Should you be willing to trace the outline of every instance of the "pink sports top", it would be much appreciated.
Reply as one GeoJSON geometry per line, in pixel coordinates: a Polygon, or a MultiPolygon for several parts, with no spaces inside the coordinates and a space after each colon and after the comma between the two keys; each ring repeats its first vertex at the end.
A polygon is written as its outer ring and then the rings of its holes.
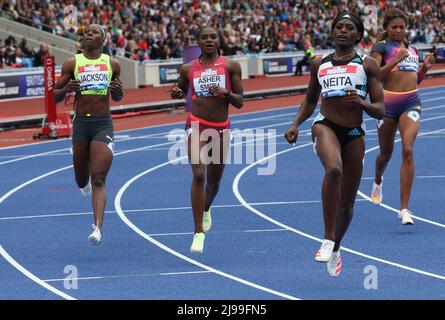
{"type": "Polygon", "coordinates": [[[192,99],[196,99],[198,97],[205,97],[214,96],[209,91],[209,87],[215,85],[226,89],[230,91],[231,89],[230,75],[227,69],[226,58],[220,56],[219,58],[206,68],[198,59],[192,61],[192,66],[189,73],[189,82],[191,86],[192,99]]]}

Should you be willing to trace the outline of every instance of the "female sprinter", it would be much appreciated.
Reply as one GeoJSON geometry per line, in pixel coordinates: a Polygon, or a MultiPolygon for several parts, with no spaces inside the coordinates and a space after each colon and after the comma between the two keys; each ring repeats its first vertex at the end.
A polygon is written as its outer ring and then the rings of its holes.
{"type": "Polygon", "coordinates": [[[327,262],[327,269],[330,275],[338,277],[342,268],[340,253],[340,243],[351,222],[356,195],[361,180],[365,147],[364,142],[365,128],[363,122],[363,112],[377,119],[382,118],[384,110],[382,90],[378,65],[373,58],[359,55],[354,49],[354,45],[360,41],[363,35],[364,27],[359,17],[353,14],[345,12],[338,15],[333,22],[332,28],[333,36],[336,46],[335,52],[325,56],[316,58],[312,64],[310,81],[306,97],[301,106],[292,124],[285,134],[286,140],[290,143],[295,143],[298,136],[298,127],[311,116],[315,109],[321,92],[321,105],[320,112],[314,120],[312,127],[312,137],[314,144],[314,148],[325,170],[322,188],[323,213],[325,230],[323,242],[315,257],[316,261],[327,262]],[[369,91],[371,103],[364,99],[369,91]]]}
{"type": "Polygon", "coordinates": [[[193,176],[191,188],[191,201],[195,228],[195,232],[191,248],[191,252],[203,252],[205,233],[211,228],[211,220],[210,209],[219,187],[225,164],[225,156],[230,145],[230,123],[228,117],[228,108],[230,103],[237,108],[243,107],[243,88],[241,78],[241,68],[239,63],[222,57],[219,50],[220,42],[217,30],[211,27],[204,27],[199,32],[198,41],[202,54],[198,59],[182,66],[177,85],[171,90],[171,98],[176,99],[183,98],[187,92],[190,85],[192,94],[192,108],[185,125],[188,148],[188,154],[191,165],[193,176]],[[206,151],[210,140],[213,146],[210,153],[206,151]]]}
{"type": "Polygon", "coordinates": [[[75,178],[82,195],[89,196],[92,188],[92,204],[94,215],[93,231],[89,237],[90,244],[97,245],[101,242],[106,196],[105,181],[112,162],[114,141],[113,126],[110,110],[109,94],[114,101],[122,100],[123,94],[123,88],[120,79],[120,67],[117,61],[102,53],[102,49],[106,36],[105,31],[98,25],[91,25],[85,30],[82,42],[83,52],[64,62],[62,66],[61,76],[55,87],[55,99],[57,104],[75,93],[72,144],[73,142],[73,158],[75,178]]]}
{"type": "Polygon", "coordinates": [[[375,161],[375,176],[371,196],[372,202],[379,205],[382,201],[383,174],[392,155],[396,131],[399,129],[402,141],[402,161],[400,173],[400,209],[398,217],[404,225],[412,225],[413,221],[408,206],[415,170],[414,166],[413,145],[419,131],[421,106],[417,85],[422,81],[425,75],[434,62],[434,54],[426,55],[423,65],[419,70],[419,57],[416,50],[408,45],[405,36],[408,18],[400,9],[390,9],[385,12],[383,26],[386,31],[379,35],[377,42],[372,49],[371,56],[376,59],[380,67],[383,82],[385,111],[383,120],[379,121],[378,132],[380,152],[375,161]]]}

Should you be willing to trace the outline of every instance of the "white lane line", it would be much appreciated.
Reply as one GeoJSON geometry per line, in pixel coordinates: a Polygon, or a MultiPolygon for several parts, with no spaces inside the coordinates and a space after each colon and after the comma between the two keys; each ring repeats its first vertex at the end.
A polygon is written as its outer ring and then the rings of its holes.
{"type": "MultiPolygon", "coordinates": [[[[4,162],[0,162],[0,165],[11,163],[41,156],[45,156],[52,153],[56,153],[60,151],[65,151],[71,148],[63,148],[47,152],[36,154],[26,156],[4,162]]],[[[275,118],[286,116],[295,115],[297,112],[291,112],[278,115],[274,115],[261,117],[250,119],[239,120],[235,120],[231,123],[235,124],[250,122],[275,118]]],[[[161,137],[167,135],[170,131],[164,132],[132,137],[126,135],[126,137],[118,141],[123,142],[147,138],[152,137],[161,137]]],[[[231,117],[239,117],[272,111],[270,110],[262,110],[249,113],[234,115],[231,117]]],[[[445,107],[445,105],[439,105],[441,106],[430,107],[426,107],[423,111],[428,111],[437,109],[445,107]]],[[[25,146],[36,145],[34,144],[30,144],[26,145],[21,145],[17,146],[7,147],[0,148],[0,150],[16,148],[25,146]]],[[[167,124],[158,126],[146,127],[147,128],[154,128],[159,127],[179,124],[183,124],[183,122],[179,122],[175,123],[167,124]]],[[[424,99],[422,103],[440,100],[444,99],[440,97],[438,98],[424,99]]],[[[273,110],[284,110],[292,108],[297,108],[297,105],[291,106],[276,108],[273,110]]],[[[283,125],[290,123],[288,122],[283,122],[278,124],[266,126],[264,128],[272,126],[283,125]]],[[[124,131],[118,131],[121,132],[127,132],[146,129],[144,128],[137,129],[132,129],[124,131]]]]}
{"type": "MultiPolygon", "coordinates": [[[[5,194],[0,199],[0,204],[10,196],[14,193],[30,183],[38,180],[50,175],[58,172],[64,170],[68,169],[72,167],[72,165],[65,167],[49,172],[51,173],[44,174],[40,176],[30,180],[21,185],[17,187],[5,194]]],[[[34,275],[17,263],[16,268],[23,273],[28,277],[30,276],[28,274],[32,275],[32,279],[37,283],[42,286],[42,282],[41,279],[40,279],[34,275]],[[40,281],[35,281],[38,280],[40,281]]],[[[2,250],[1,255],[11,263],[14,263],[10,261],[16,261],[11,258],[13,260],[8,260],[9,254],[4,250],[2,250]]],[[[55,293],[59,291],[55,288],[51,288],[54,290],[49,290],[55,293]]],[[[297,298],[293,297],[288,295],[289,299],[299,299],[297,298]]],[[[152,146],[148,146],[141,149],[149,148],[152,146]]],[[[138,151],[142,148],[138,148],[134,151],[138,151]]],[[[266,159],[265,160],[264,158],[259,161],[265,161],[266,159]]],[[[125,152],[125,153],[129,153],[133,151],[127,151],[129,152],[125,152]]],[[[295,148],[298,148],[303,146],[299,146],[295,148]]],[[[277,292],[277,294],[283,294],[278,292],[277,292]]],[[[152,240],[157,242],[156,240],[152,239],[152,240]]],[[[312,145],[310,144],[312,143],[308,144],[306,145],[312,145]]],[[[437,117],[435,118],[439,118],[441,117],[437,117]]],[[[304,131],[308,131],[310,130],[306,130],[304,131]]],[[[188,258],[184,256],[184,257],[188,259],[188,258]]],[[[169,161],[167,164],[170,163],[169,161]]]]}
{"type": "Polygon", "coordinates": [[[274,232],[289,231],[283,228],[278,228],[276,229],[261,229],[251,230],[247,230],[244,232],[251,233],[256,233],[260,232],[258,233],[265,232],[274,232]]]}
{"type": "MultiPolygon", "coordinates": [[[[188,157],[184,156],[177,159],[159,164],[144,171],[127,181],[121,188],[116,195],[114,203],[116,211],[123,222],[136,233],[151,243],[178,258],[204,269],[224,277],[243,284],[265,292],[291,300],[299,300],[299,298],[262,286],[216,269],[188,257],[174,250],[153,238],[148,234],[144,232],[129,220],[125,214],[121,206],[122,197],[131,184],[143,176],[149,173],[171,164],[175,161],[180,161],[188,157]]],[[[240,142],[237,144],[242,144],[245,142],[240,142]]]]}
{"type": "Polygon", "coordinates": [[[140,229],[127,218],[121,206],[122,197],[124,193],[132,183],[141,177],[151,172],[171,164],[171,160],[167,162],[163,163],[146,170],[127,181],[118,192],[115,198],[114,205],[115,203],[115,208],[119,216],[126,225],[139,235],[151,243],[176,257],[199,267],[203,269],[214,273],[221,276],[254,288],[262,291],[288,299],[294,300],[298,300],[299,298],[268,288],[232,275],[211,267],[188,257],[174,250],[155,239],[140,229]]]}
{"type": "MultiPolygon", "coordinates": [[[[68,151],[71,149],[69,148],[61,148],[63,149],[59,149],[42,153],[25,156],[14,159],[8,160],[9,161],[0,162],[0,165],[3,165],[16,162],[25,160],[38,157],[50,155],[56,153],[63,151],[68,151]]],[[[157,146],[163,146],[169,144],[171,144],[171,142],[167,143],[163,143],[155,145],[157,146]]],[[[133,149],[136,151],[142,150],[145,148],[140,148],[138,149],[133,149]]],[[[131,138],[127,140],[121,140],[124,141],[132,140],[131,138]]],[[[66,154],[70,154],[71,156],[71,152],[66,154]]]]}
{"type": "MultiPolygon", "coordinates": [[[[166,246],[141,230],[129,220],[122,209],[121,204],[122,197],[124,193],[132,183],[144,175],[168,165],[173,162],[169,161],[158,165],[147,170],[135,176],[126,182],[122,188],[119,191],[115,199],[115,207],[118,214],[122,221],[129,226],[132,230],[151,243],[177,257],[202,268],[216,273],[220,275],[264,291],[272,293],[279,296],[286,297],[290,299],[298,299],[298,298],[258,285],[225,273],[203,264],[184,255],[166,246]]],[[[300,148],[313,144],[309,143],[292,149],[300,148]]],[[[257,163],[264,161],[270,157],[266,157],[256,162],[257,163]]],[[[174,161],[180,161],[186,157],[180,158],[174,161]]]]}
{"type": "MultiPolygon", "coordinates": [[[[221,234],[240,233],[252,233],[257,232],[255,233],[268,232],[287,231],[286,229],[254,229],[252,230],[240,230],[220,231],[212,231],[212,234],[221,234]]],[[[186,236],[192,235],[195,233],[193,232],[177,232],[175,233],[150,233],[149,236],[157,237],[168,236],[183,236],[188,235],[186,236]]]]}
{"type": "Polygon", "coordinates": [[[9,161],[0,162],[0,165],[3,165],[20,161],[34,158],[44,156],[50,155],[58,152],[65,151],[69,151],[70,148],[62,148],[64,149],[59,149],[47,152],[46,152],[24,156],[15,159],[7,160],[9,161]]]}
{"type": "Polygon", "coordinates": [[[10,256],[4,249],[0,244],[0,255],[15,268],[17,269],[30,279],[46,289],[67,300],[76,300],[76,299],[69,295],[53,287],[34,275],[26,269],[10,256]]]}
{"type": "MultiPolygon", "coordinates": [[[[413,178],[418,179],[440,179],[445,178],[445,175],[432,175],[430,176],[416,176],[413,178]]],[[[376,178],[372,177],[362,177],[362,180],[373,180],[376,178]]],[[[386,177],[385,180],[388,179],[398,179],[400,178],[397,176],[392,177],[386,177]]]]}
{"type": "MultiPolygon", "coordinates": [[[[10,155],[0,156],[0,159],[13,159],[23,157],[29,156],[30,155],[16,154],[14,155],[10,155]]],[[[71,153],[69,152],[61,153],[63,152],[57,152],[59,153],[54,153],[47,156],[57,157],[69,155],[71,155],[71,153]]]]}
{"type": "MultiPolygon", "coordinates": [[[[63,148],[59,149],[50,151],[37,154],[33,154],[25,156],[21,156],[17,158],[2,162],[0,162],[0,166],[7,164],[30,159],[38,157],[45,156],[64,151],[69,151],[71,148],[63,148]]],[[[169,135],[170,131],[158,133],[139,136],[129,137],[115,142],[127,142],[129,141],[156,137],[160,138],[164,138],[169,135]]],[[[279,115],[274,115],[258,118],[249,119],[236,121],[231,122],[234,124],[239,123],[251,122],[268,119],[291,115],[296,113],[286,113],[279,115]]],[[[142,148],[123,151],[123,153],[129,152],[140,151],[146,149],[143,146],[142,148]]],[[[170,145],[176,143],[176,142],[169,142],[165,143],[157,144],[157,146],[161,146],[170,145]]],[[[66,153],[66,155],[70,155],[70,153],[66,153]]],[[[282,123],[276,125],[282,125],[282,123]]],[[[236,116],[241,116],[240,114],[236,116]]]]}
{"type": "Polygon", "coordinates": [[[414,178],[423,179],[430,179],[445,178],[445,175],[437,175],[435,176],[417,176],[414,178]]]}
{"type": "MultiPolygon", "coordinates": [[[[119,134],[133,132],[147,129],[160,128],[168,126],[180,125],[184,123],[184,121],[175,122],[171,123],[155,125],[143,127],[135,129],[129,129],[117,131],[115,132],[119,134]]],[[[233,117],[240,117],[270,112],[280,111],[293,108],[296,108],[300,105],[293,105],[291,106],[279,107],[271,109],[255,111],[236,115],[231,116],[233,117]]],[[[442,91],[436,91],[440,88],[445,88],[442,84],[437,86],[434,86],[422,88],[419,88],[421,96],[426,95],[442,94],[442,91]]],[[[5,150],[24,147],[33,146],[37,143],[30,143],[28,144],[24,144],[16,146],[0,147],[0,151],[5,150]]],[[[68,140],[70,139],[57,139],[59,140],[45,141],[39,142],[39,145],[58,142],[68,140]]],[[[426,99],[421,102],[423,103],[429,101],[426,99]]]]}
{"type": "MultiPolygon", "coordinates": [[[[99,276],[84,277],[72,278],[68,279],[71,281],[76,280],[76,281],[91,280],[101,280],[125,278],[142,277],[147,277],[166,276],[187,275],[202,274],[211,273],[208,271],[200,270],[200,271],[178,272],[161,273],[133,274],[121,275],[99,276]]],[[[66,278],[61,278],[63,279],[51,279],[41,280],[47,282],[63,282],[67,280],[66,278]]]]}
{"type": "MultiPolygon", "coordinates": [[[[298,230],[280,222],[266,215],[265,214],[249,205],[241,195],[239,191],[239,182],[242,176],[250,169],[259,162],[256,162],[243,169],[236,177],[233,183],[232,188],[235,195],[240,202],[249,210],[260,217],[271,222],[272,223],[304,237],[321,243],[323,240],[298,230]]],[[[442,280],[445,280],[445,276],[439,275],[421,270],[397,263],[386,260],[357,251],[341,246],[342,250],[362,257],[396,267],[402,269],[417,273],[442,280]]],[[[299,146],[288,149],[267,157],[268,158],[275,156],[297,149],[304,147],[304,146],[299,146]]],[[[308,146],[312,144],[310,144],[304,145],[308,146]]]]}
{"type": "MultiPolygon", "coordinates": [[[[25,275],[40,285],[43,286],[52,292],[57,294],[65,299],[69,296],[65,295],[61,295],[62,292],[57,289],[52,287],[30,272],[19,264],[3,249],[0,254],[9,262],[25,275]]],[[[52,171],[41,175],[25,182],[13,189],[4,194],[0,199],[0,204],[13,194],[26,186],[34,182],[56,173],[72,168],[74,166],[70,165],[52,171]]],[[[157,147],[165,144],[158,144],[135,149],[115,154],[115,156],[129,153],[151,148],[157,147]]],[[[294,297],[277,292],[277,295],[281,295],[289,299],[299,299],[294,297]]],[[[253,286],[257,286],[256,284],[252,284],[253,286]]],[[[232,276],[228,275],[230,277],[237,278],[232,276]]],[[[184,159],[187,157],[181,157],[184,159]]],[[[168,165],[171,162],[167,162],[168,165]]]]}
{"type": "MultiPolygon", "coordinates": [[[[434,225],[438,227],[445,228],[445,224],[443,224],[430,220],[412,214],[411,217],[412,217],[416,220],[418,220],[429,224],[434,225]]],[[[386,203],[381,203],[379,206],[389,210],[398,214],[399,212],[399,210],[394,208],[390,206],[385,204],[386,203]]],[[[372,202],[371,198],[359,190],[357,193],[360,196],[370,202],[372,202]]]]}
{"type": "MultiPolygon", "coordinates": [[[[170,132],[170,131],[139,136],[121,135],[124,133],[128,133],[146,130],[147,129],[151,129],[179,125],[184,125],[184,121],[175,122],[157,125],[143,127],[134,129],[121,130],[115,132],[118,137],[123,139],[119,141],[128,141],[147,138],[152,137],[164,136],[170,132]]],[[[296,108],[300,105],[293,105],[291,106],[279,107],[271,109],[255,111],[241,114],[232,115],[231,118],[236,117],[236,118],[241,117],[240,118],[257,114],[287,110],[287,109],[296,108]]],[[[72,140],[68,138],[55,140],[38,142],[38,144],[34,143],[25,144],[14,146],[0,147],[0,151],[19,148],[39,145],[58,142],[72,140]]],[[[237,121],[245,122],[256,121],[257,118],[251,118],[253,119],[237,120],[232,121],[233,125],[239,122],[237,121]]],[[[279,115],[273,115],[269,117],[273,118],[288,115],[295,115],[296,111],[291,113],[286,113],[279,115]]],[[[56,152],[67,148],[55,150],[49,152],[56,152]]],[[[268,117],[261,117],[258,119],[263,120],[268,117]]]]}
{"type": "MultiPolygon", "coordinates": [[[[417,220],[437,226],[443,228],[445,228],[445,224],[439,223],[438,222],[423,218],[412,214],[411,216],[417,220]]],[[[434,130],[436,131],[426,132],[418,135],[418,137],[433,134],[440,132],[444,132],[445,130],[445,129],[434,130]]],[[[380,206],[385,208],[396,213],[400,213],[398,212],[400,211],[384,203],[381,203],[380,206]]],[[[357,194],[363,198],[367,200],[372,203],[372,202],[371,198],[359,190],[358,190],[357,194]]],[[[372,151],[379,149],[379,146],[378,146],[365,150],[365,155],[372,151]]],[[[399,138],[394,141],[394,143],[400,142],[403,139],[399,138]]],[[[430,120],[434,118],[430,118],[423,120],[424,121],[432,121],[430,120]]]]}
{"type": "MultiPolygon", "coordinates": [[[[33,219],[44,218],[62,217],[81,216],[91,215],[94,213],[90,211],[91,212],[76,212],[70,213],[48,214],[24,216],[1,217],[0,221],[11,220],[33,219]]],[[[176,207],[156,208],[134,209],[127,209],[126,212],[129,213],[160,212],[168,212],[182,210],[189,210],[193,209],[189,206],[185,206],[183,207],[176,207]]],[[[260,206],[290,205],[297,204],[316,204],[321,203],[321,200],[303,200],[301,201],[290,201],[268,202],[251,203],[251,205],[260,206]]],[[[212,208],[230,208],[243,207],[239,204],[228,204],[226,205],[213,205],[212,208]]],[[[109,214],[116,213],[116,210],[108,210],[104,213],[109,214]]],[[[362,199],[358,199],[355,201],[367,201],[362,199]]]]}
{"type": "MultiPolygon", "coordinates": [[[[239,192],[239,183],[243,175],[249,170],[261,162],[285,153],[298,149],[313,145],[309,143],[305,145],[293,147],[273,154],[253,163],[241,170],[235,178],[232,185],[232,189],[236,197],[244,207],[260,217],[274,224],[304,237],[321,243],[323,240],[298,230],[280,222],[270,217],[248,204],[239,192]]],[[[445,280],[445,276],[436,274],[390,261],[373,256],[365,254],[364,253],[341,246],[342,250],[365,258],[379,262],[409,271],[431,277],[442,280],[445,280]]],[[[445,130],[444,128],[439,130],[445,130]]],[[[432,119],[427,119],[431,121],[432,119]]]]}
{"type": "MultiPolygon", "coordinates": [[[[75,299],[54,288],[49,285],[36,276],[16,262],[5,250],[1,250],[0,255],[2,256],[10,263],[26,276],[35,282],[40,285],[63,298],[68,299],[66,298],[75,299]]],[[[70,165],[52,171],[41,175],[25,182],[4,194],[0,199],[0,204],[13,194],[26,186],[34,182],[56,173],[72,168],[74,166],[70,165]]],[[[142,148],[138,148],[133,151],[124,152],[115,154],[116,155],[127,154],[127,153],[139,151],[139,150],[158,146],[154,145],[152,146],[147,146],[142,148]]]]}

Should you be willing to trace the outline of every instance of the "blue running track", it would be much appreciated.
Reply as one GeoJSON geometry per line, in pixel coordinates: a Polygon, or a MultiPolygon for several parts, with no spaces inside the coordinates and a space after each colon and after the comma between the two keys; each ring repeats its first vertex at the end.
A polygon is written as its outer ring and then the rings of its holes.
{"type": "Polygon", "coordinates": [[[0,299],[135,299],[164,300],[241,299],[445,299],[445,210],[442,203],[445,198],[445,106],[444,101],[445,87],[435,87],[420,90],[424,107],[420,132],[415,145],[416,172],[410,206],[415,216],[413,226],[403,226],[397,218],[401,148],[398,134],[393,157],[385,173],[384,197],[382,206],[376,206],[369,202],[375,160],[378,150],[375,120],[367,118],[366,153],[363,177],[356,203],[354,220],[342,243],[343,271],[338,279],[328,276],[325,265],[314,261],[323,233],[321,198],[322,166],[313,151],[309,132],[311,119],[302,126],[298,143],[292,147],[281,137],[295,115],[295,106],[231,117],[233,128],[241,130],[248,137],[238,144],[238,151],[261,146],[246,129],[270,134],[264,142],[266,159],[244,159],[241,164],[227,165],[218,195],[212,208],[213,226],[207,235],[204,254],[190,254],[193,226],[189,194],[192,173],[188,164],[170,164],[169,159],[175,128],[180,138],[183,122],[116,133],[116,153],[107,183],[108,196],[102,244],[98,247],[89,247],[87,238],[91,230],[92,216],[90,200],[81,196],[74,180],[69,140],[0,149],[0,299]],[[275,169],[272,175],[260,175],[261,170],[275,169]]]}

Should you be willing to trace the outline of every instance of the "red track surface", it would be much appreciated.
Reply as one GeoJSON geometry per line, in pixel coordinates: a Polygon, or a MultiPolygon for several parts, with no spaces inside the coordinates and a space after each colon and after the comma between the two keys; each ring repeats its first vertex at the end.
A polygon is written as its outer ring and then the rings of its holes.
{"type": "MultiPolygon", "coordinates": [[[[138,89],[126,89],[124,99],[117,103],[112,101],[111,105],[114,106],[134,104],[148,102],[171,100],[169,93],[170,86],[160,87],[149,87],[138,89]]],[[[43,114],[44,112],[44,99],[42,98],[8,102],[0,102],[0,118],[15,117],[43,114]]],[[[267,89],[303,85],[308,83],[309,76],[305,75],[306,76],[294,77],[258,77],[244,80],[243,83],[245,91],[267,89]]],[[[65,106],[63,103],[57,104],[58,110],[68,111],[71,107],[65,106]]]]}
{"type": "MultiPolygon", "coordinates": [[[[160,112],[116,119],[114,121],[116,131],[126,130],[149,126],[184,121],[187,115],[184,111],[177,111],[173,112],[160,112]]],[[[302,102],[304,95],[300,94],[285,97],[262,99],[246,101],[243,109],[239,110],[231,107],[231,115],[236,114],[264,110],[279,107],[297,105],[302,102]]],[[[285,87],[307,84],[309,79],[308,75],[300,77],[276,77],[272,78],[264,77],[259,77],[242,81],[246,91],[285,87]]],[[[0,117],[13,117],[43,113],[43,99],[34,99],[17,102],[6,102],[0,103],[0,117]]],[[[132,104],[153,101],[170,100],[167,88],[157,88],[149,87],[149,88],[126,90],[126,96],[121,103],[112,105],[132,104]]],[[[28,129],[22,129],[0,132],[0,147],[10,146],[37,142],[32,139],[34,133],[40,132],[40,128],[32,128],[28,129]]],[[[424,80],[420,87],[428,87],[432,86],[445,85],[445,77],[437,77],[424,80]]],[[[69,110],[62,103],[59,108],[69,110]]]]}

